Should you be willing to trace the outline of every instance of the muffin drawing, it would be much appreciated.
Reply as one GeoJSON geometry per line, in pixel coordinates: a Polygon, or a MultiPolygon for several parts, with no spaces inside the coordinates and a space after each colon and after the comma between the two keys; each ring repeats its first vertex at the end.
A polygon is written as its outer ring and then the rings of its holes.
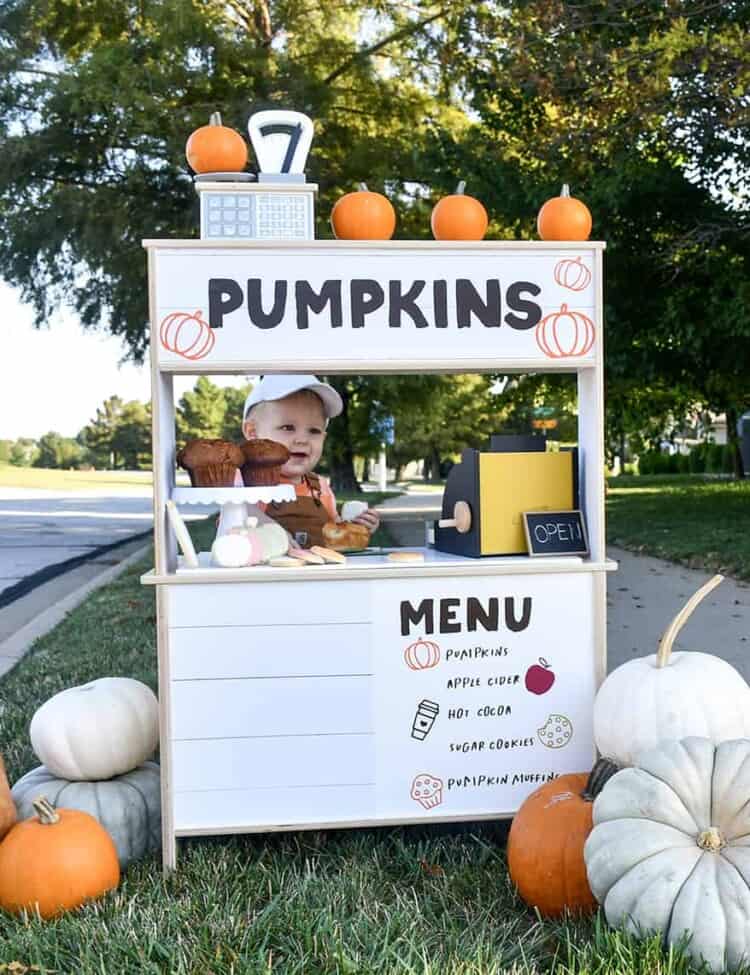
{"type": "Polygon", "coordinates": [[[441,804],[442,800],[443,780],[429,774],[421,773],[414,778],[411,789],[411,798],[419,803],[425,809],[431,809],[441,804]]]}

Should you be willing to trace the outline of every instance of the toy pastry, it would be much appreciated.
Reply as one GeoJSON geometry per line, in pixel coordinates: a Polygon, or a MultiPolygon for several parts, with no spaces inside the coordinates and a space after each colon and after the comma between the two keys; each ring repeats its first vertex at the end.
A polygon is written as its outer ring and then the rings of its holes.
{"type": "Polygon", "coordinates": [[[218,439],[197,438],[187,442],[184,448],[177,453],[177,463],[187,470],[193,487],[233,487],[236,469],[243,463],[242,451],[237,445],[229,441],[218,439]]]}
{"type": "Polygon", "coordinates": [[[241,464],[241,470],[244,486],[263,486],[279,484],[282,466],[289,458],[290,452],[284,445],[269,439],[258,438],[244,442],[240,447],[243,457],[241,464]]]}
{"type": "Polygon", "coordinates": [[[368,506],[365,502],[355,500],[344,502],[341,509],[341,517],[343,521],[351,521],[367,510],[368,506]]]}
{"type": "Polygon", "coordinates": [[[265,523],[249,531],[259,540],[262,550],[262,561],[267,561],[271,559],[286,555],[289,549],[289,537],[284,529],[276,523],[265,523]]]}
{"type": "Polygon", "coordinates": [[[261,561],[262,553],[262,547],[258,539],[248,533],[232,532],[215,539],[211,551],[211,560],[213,564],[220,567],[235,568],[256,564],[261,561]]]}
{"type": "Polygon", "coordinates": [[[345,555],[332,549],[326,548],[322,546],[312,546],[309,551],[314,554],[320,556],[324,562],[329,563],[344,564],[347,560],[345,555]]]}
{"type": "Polygon", "coordinates": [[[370,532],[365,526],[352,522],[343,521],[339,523],[329,522],[323,525],[322,532],[324,541],[327,547],[335,550],[358,549],[363,549],[368,546],[370,538],[370,532]]]}

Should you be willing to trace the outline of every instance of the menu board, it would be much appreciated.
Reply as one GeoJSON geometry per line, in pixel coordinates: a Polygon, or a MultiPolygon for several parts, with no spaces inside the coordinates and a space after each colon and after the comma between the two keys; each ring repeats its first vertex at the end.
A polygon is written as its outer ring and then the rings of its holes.
{"type": "Polygon", "coordinates": [[[388,581],[374,588],[375,697],[377,816],[385,818],[453,817],[514,811],[532,790],[560,774],[590,770],[594,759],[592,712],[595,690],[592,576],[588,572],[544,575],[479,577],[388,581]]]}

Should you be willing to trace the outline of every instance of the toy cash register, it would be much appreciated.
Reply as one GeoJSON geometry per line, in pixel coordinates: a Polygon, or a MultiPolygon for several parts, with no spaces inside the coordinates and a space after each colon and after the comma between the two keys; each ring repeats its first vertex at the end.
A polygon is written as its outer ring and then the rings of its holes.
{"type": "Polygon", "coordinates": [[[473,557],[519,554],[526,554],[527,548],[522,516],[524,511],[571,510],[578,507],[578,476],[577,449],[546,453],[544,439],[535,437],[491,437],[490,450],[465,449],[459,462],[449,472],[443,497],[442,516],[435,526],[435,548],[450,553],[473,557]]]}

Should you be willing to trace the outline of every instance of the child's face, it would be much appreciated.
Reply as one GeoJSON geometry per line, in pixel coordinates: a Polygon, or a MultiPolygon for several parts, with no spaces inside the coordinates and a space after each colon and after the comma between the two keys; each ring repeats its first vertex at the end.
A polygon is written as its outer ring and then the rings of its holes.
{"type": "Polygon", "coordinates": [[[320,459],[325,441],[325,416],[322,404],[317,396],[294,394],[283,399],[265,402],[252,411],[251,415],[243,424],[243,433],[247,439],[266,438],[284,444],[290,452],[290,458],[281,469],[281,473],[296,480],[313,471],[320,459]]]}

